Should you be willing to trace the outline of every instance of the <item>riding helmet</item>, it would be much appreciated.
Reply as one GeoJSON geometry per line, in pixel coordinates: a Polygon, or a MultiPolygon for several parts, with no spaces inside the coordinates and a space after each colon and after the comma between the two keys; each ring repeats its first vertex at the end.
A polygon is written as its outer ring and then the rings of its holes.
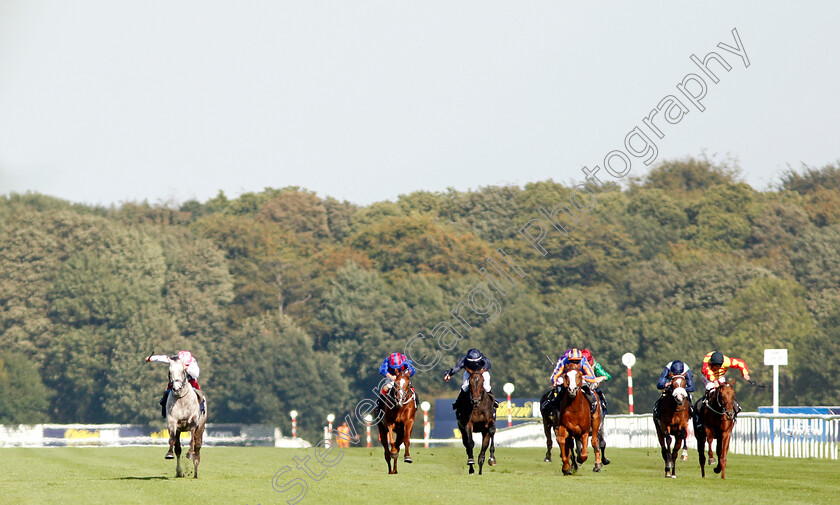
{"type": "Polygon", "coordinates": [[[583,356],[581,351],[577,348],[574,348],[570,349],[569,354],[568,361],[578,361],[582,360],[583,356]]]}
{"type": "Polygon", "coordinates": [[[477,349],[473,348],[468,351],[466,357],[467,361],[478,361],[482,359],[482,353],[477,349]]]}
{"type": "Polygon", "coordinates": [[[715,365],[719,366],[723,365],[724,357],[722,353],[718,351],[714,351],[711,356],[709,362],[710,365],[715,365]]]}
{"type": "Polygon", "coordinates": [[[403,365],[404,361],[404,356],[400,353],[392,353],[389,358],[389,365],[395,369],[399,368],[403,365]]]}
{"type": "Polygon", "coordinates": [[[685,370],[685,366],[683,362],[678,360],[674,360],[671,364],[670,368],[670,372],[675,375],[683,374],[685,370]]]}

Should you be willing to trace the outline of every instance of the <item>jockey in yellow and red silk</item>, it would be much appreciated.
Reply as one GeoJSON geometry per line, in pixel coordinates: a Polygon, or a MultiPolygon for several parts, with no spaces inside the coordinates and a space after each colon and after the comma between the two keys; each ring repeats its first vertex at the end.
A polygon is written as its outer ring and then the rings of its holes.
{"type": "Polygon", "coordinates": [[[591,412],[594,413],[597,407],[597,400],[593,391],[599,381],[597,378],[591,365],[583,356],[582,352],[576,348],[572,348],[567,350],[558,361],[552,373],[550,378],[552,386],[558,390],[559,395],[564,394],[562,377],[567,364],[579,364],[582,374],[583,372],[584,386],[581,388],[590,404],[591,412]]]}
{"type": "MultiPolygon", "coordinates": [[[[382,393],[386,394],[394,384],[397,372],[401,370],[408,370],[410,378],[417,372],[411,361],[404,354],[397,352],[389,355],[383,362],[379,370],[381,375],[385,377],[385,383],[382,389],[382,393]]],[[[419,408],[419,400],[412,384],[411,388],[417,408],[419,408]]]]}
{"type": "MultiPolygon", "coordinates": [[[[187,372],[187,378],[189,383],[196,391],[200,399],[201,412],[205,413],[205,399],[197,380],[200,374],[200,369],[197,361],[189,351],[182,350],[175,356],[171,358],[166,355],[151,355],[145,358],[145,362],[160,362],[169,364],[174,358],[181,362],[184,366],[187,372]]],[[[172,383],[170,381],[160,401],[162,409],[162,416],[166,418],[166,404],[168,396],[172,388],[172,383]]]]}
{"type": "MultiPolygon", "coordinates": [[[[702,417],[699,412],[701,403],[705,404],[706,400],[710,397],[712,392],[720,385],[726,382],[725,374],[730,368],[734,368],[740,371],[745,380],[750,381],[750,376],[748,368],[744,360],[729,357],[724,355],[718,351],[713,351],[704,356],[701,372],[704,381],[705,391],[705,396],[695,403],[695,411],[697,414],[698,425],[702,425],[702,417]]],[[[735,409],[737,413],[741,411],[741,407],[736,400],[735,409]]]]}

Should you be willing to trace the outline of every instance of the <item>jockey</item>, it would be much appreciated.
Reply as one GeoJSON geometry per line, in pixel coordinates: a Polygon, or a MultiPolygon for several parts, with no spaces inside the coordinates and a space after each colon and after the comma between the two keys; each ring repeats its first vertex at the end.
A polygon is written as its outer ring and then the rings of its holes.
{"type": "Polygon", "coordinates": [[[484,389],[491,397],[494,407],[498,407],[499,404],[492,392],[489,371],[491,367],[490,361],[482,352],[477,349],[473,348],[451,368],[445,374],[444,381],[448,382],[452,376],[460,370],[464,369],[462,386],[458,396],[453,404],[453,410],[456,410],[461,401],[466,401],[468,394],[470,373],[484,369],[482,376],[484,389]]]}
{"type": "MultiPolygon", "coordinates": [[[[197,381],[200,374],[199,366],[197,361],[189,351],[178,351],[176,359],[184,364],[187,374],[188,381],[194,389],[199,397],[201,413],[205,413],[205,397],[197,381]]],[[[145,358],[145,362],[156,362],[169,363],[173,360],[167,355],[151,355],[145,358]]],[[[169,382],[166,390],[160,402],[162,409],[162,416],[166,419],[166,404],[168,396],[172,388],[172,383],[169,382]]]]}
{"type": "Polygon", "coordinates": [[[578,348],[573,348],[566,351],[563,356],[559,359],[551,375],[550,379],[553,387],[562,395],[564,391],[562,385],[563,384],[562,377],[567,364],[571,363],[575,364],[579,364],[583,374],[584,384],[582,390],[585,396],[590,403],[591,413],[594,413],[597,408],[597,401],[591,389],[590,385],[600,382],[596,377],[594,371],[589,363],[583,356],[582,352],[578,348]]]}
{"type": "MultiPolygon", "coordinates": [[[[408,370],[410,378],[417,372],[411,361],[404,354],[397,352],[389,355],[383,362],[379,370],[381,375],[385,377],[385,383],[382,389],[383,394],[386,394],[394,384],[397,372],[401,370],[408,370]]],[[[419,408],[419,400],[413,386],[411,388],[415,401],[416,407],[419,408]]]]}
{"type": "MultiPolygon", "coordinates": [[[[685,389],[688,394],[689,402],[692,403],[693,401],[690,393],[695,391],[695,387],[693,378],[693,374],[688,365],[683,362],[678,360],[674,360],[665,366],[657,384],[657,389],[663,390],[662,394],[656,401],[653,408],[653,414],[654,418],[658,418],[662,400],[669,393],[671,385],[671,379],[677,375],[684,375],[686,384],[685,389]]],[[[691,415],[694,415],[692,406],[691,415]]]]}
{"type": "MultiPolygon", "coordinates": [[[[738,369],[741,373],[743,378],[749,382],[750,376],[748,368],[746,364],[743,360],[727,357],[717,350],[709,353],[704,357],[701,371],[704,382],[705,390],[705,394],[703,398],[698,400],[695,406],[695,412],[697,413],[698,425],[702,425],[702,418],[699,414],[701,401],[704,405],[707,400],[718,386],[726,382],[725,373],[731,368],[738,369]]],[[[741,411],[740,406],[736,400],[735,405],[736,414],[741,411]]]]}
{"type": "Polygon", "coordinates": [[[611,461],[605,457],[604,452],[606,444],[604,434],[604,428],[605,424],[603,419],[607,412],[607,406],[604,394],[599,386],[600,382],[611,380],[611,374],[608,373],[599,362],[595,361],[589,349],[583,349],[581,352],[585,360],[591,364],[597,381],[595,384],[595,392],[600,400],[602,408],[602,420],[599,431],[600,447],[602,458],[602,463],[607,466],[611,461]]]}

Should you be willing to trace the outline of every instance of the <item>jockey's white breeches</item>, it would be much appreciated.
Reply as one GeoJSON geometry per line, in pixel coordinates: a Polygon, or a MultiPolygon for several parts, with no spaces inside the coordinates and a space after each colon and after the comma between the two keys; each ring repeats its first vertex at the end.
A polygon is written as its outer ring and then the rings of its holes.
{"type": "Polygon", "coordinates": [[[704,375],[703,377],[705,389],[707,392],[712,390],[716,388],[717,386],[726,382],[725,376],[721,376],[721,377],[713,381],[709,381],[704,375]]]}
{"type": "MultiPolygon", "coordinates": [[[[483,379],[483,386],[486,392],[491,392],[490,377],[489,372],[485,371],[482,373],[483,379]]],[[[461,389],[466,393],[469,389],[469,381],[470,373],[465,370],[463,376],[463,383],[461,389]]]]}

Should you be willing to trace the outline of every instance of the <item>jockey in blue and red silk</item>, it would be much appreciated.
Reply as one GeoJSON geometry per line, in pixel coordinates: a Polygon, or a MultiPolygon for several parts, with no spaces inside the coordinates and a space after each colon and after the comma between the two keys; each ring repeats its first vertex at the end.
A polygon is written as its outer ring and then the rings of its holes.
{"type": "MultiPolygon", "coordinates": [[[[382,389],[382,393],[386,394],[394,384],[397,372],[403,370],[408,370],[410,378],[417,372],[414,365],[404,354],[397,352],[389,355],[382,363],[379,370],[380,374],[385,377],[385,383],[382,389]]],[[[416,404],[419,409],[419,399],[412,385],[411,389],[414,394],[416,404]]]]}
{"type": "MultiPolygon", "coordinates": [[[[205,401],[203,392],[201,392],[197,379],[200,374],[200,370],[197,359],[188,351],[182,350],[177,353],[177,355],[171,358],[167,355],[151,355],[145,358],[145,362],[159,362],[168,364],[175,359],[183,363],[187,373],[187,378],[189,383],[196,391],[201,401],[201,413],[205,412],[205,401]]],[[[163,396],[160,401],[162,408],[162,416],[166,418],[166,404],[169,393],[172,388],[172,383],[169,382],[163,396]]]]}
{"type": "Polygon", "coordinates": [[[581,371],[583,375],[584,383],[582,390],[590,404],[591,412],[594,413],[597,407],[597,400],[593,391],[599,381],[596,377],[591,365],[583,356],[582,352],[576,348],[571,348],[566,351],[558,361],[550,377],[551,383],[554,388],[557,388],[560,394],[564,393],[562,376],[567,364],[572,363],[579,363],[581,371]]]}

